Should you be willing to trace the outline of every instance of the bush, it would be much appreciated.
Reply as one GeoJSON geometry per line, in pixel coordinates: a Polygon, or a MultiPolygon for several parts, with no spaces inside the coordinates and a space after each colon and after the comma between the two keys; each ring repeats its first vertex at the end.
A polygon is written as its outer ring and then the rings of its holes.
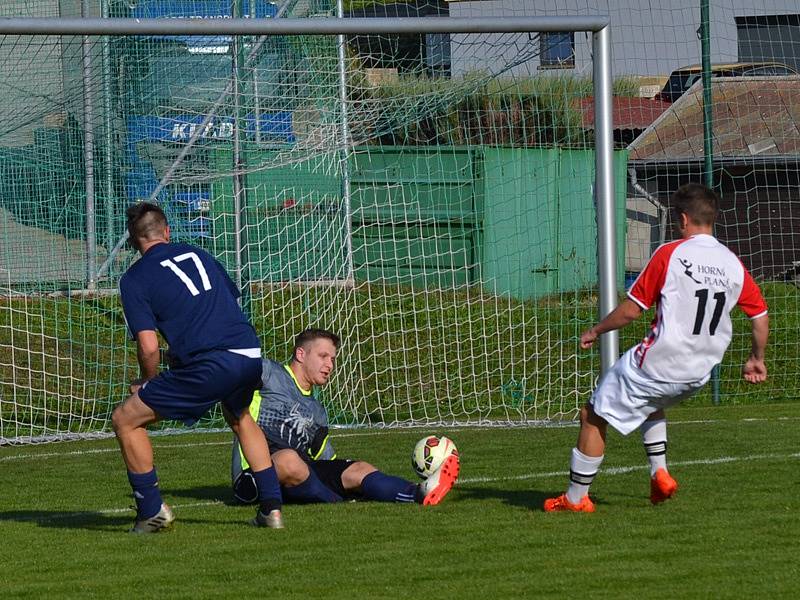
{"type": "MultiPolygon", "coordinates": [[[[351,76],[349,94],[355,105],[355,113],[380,115],[369,120],[372,131],[361,133],[372,139],[369,143],[384,145],[495,145],[522,147],[562,146],[581,149],[593,145],[593,132],[584,128],[577,101],[592,96],[592,78],[567,75],[543,75],[526,78],[493,78],[483,73],[472,73],[458,79],[432,78],[422,75],[404,76],[395,81],[370,86],[362,72],[357,71],[351,76]]],[[[638,82],[633,78],[620,78],[614,82],[614,95],[631,96],[638,92],[638,82]]]]}

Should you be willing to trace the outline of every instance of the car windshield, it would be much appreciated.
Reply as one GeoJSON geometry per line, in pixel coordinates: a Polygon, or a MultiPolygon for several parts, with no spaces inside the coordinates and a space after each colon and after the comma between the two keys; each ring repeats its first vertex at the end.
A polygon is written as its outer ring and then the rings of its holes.
{"type": "Polygon", "coordinates": [[[770,65],[766,66],[756,67],[743,72],[742,74],[748,76],[783,76],[796,74],[795,72],[787,67],[780,65],[770,65]]]}
{"type": "Polygon", "coordinates": [[[674,101],[683,94],[686,89],[694,82],[698,75],[696,72],[684,71],[674,71],[671,75],[661,92],[662,98],[669,101],[674,101]]]}
{"type": "MultiPolygon", "coordinates": [[[[732,65],[722,68],[712,68],[711,77],[762,76],[781,76],[797,74],[794,70],[784,65],[752,65],[732,65]]],[[[702,77],[702,72],[696,69],[689,70],[677,70],[672,73],[659,95],[662,99],[670,102],[674,102],[689,89],[702,77]]]]}

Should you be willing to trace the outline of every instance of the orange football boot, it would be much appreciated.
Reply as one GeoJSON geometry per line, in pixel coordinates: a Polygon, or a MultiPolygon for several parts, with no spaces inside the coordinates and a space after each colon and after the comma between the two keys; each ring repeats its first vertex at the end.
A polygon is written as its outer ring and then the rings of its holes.
{"type": "Polygon", "coordinates": [[[457,480],[460,470],[460,461],[457,455],[452,454],[447,457],[438,470],[433,473],[421,486],[424,497],[422,504],[428,506],[438,505],[450,491],[457,480]]]}
{"type": "Polygon", "coordinates": [[[678,488],[678,484],[665,468],[659,468],[651,479],[651,490],[650,499],[652,504],[656,505],[669,499],[674,495],[678,488]]]}
{"type": "Polygon", "coordinates": [[[595,504],[589,499],[588,495],[584,496],[579,503],[574,504],[569,501],[566,494],[545,500],[544,507],[544,512],[555,512],[566,511],[592,513],[595,512],[595,504]]]}

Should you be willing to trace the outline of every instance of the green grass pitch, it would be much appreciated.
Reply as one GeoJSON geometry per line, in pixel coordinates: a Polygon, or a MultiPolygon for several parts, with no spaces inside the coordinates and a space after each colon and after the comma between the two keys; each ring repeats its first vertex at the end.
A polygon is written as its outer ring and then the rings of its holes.
{"type": "MultiPolygon", "coordinates": [[[[796,598],[800,549],[799,451],[800,405],[796,404],[682,408],[670,412],[670,466],[681,487],[675,499],[655,508],[649,504],[646,462],[637,433],[625,438],[610,431],[606,461],[591,490],[598,507],[596,514],[544,514],[541,501],[565,488],[569,454],[577,433],[576,427],[433,429],[456,440],[464,462],[459,484],[439,507],[369,503],[285,507],[286,531],[261,530],[246,526],[254,508],[230,505],[228,484],[229,434],[189,434],[153,439],[163,494],[179,517],[171,531],[151,536],[127,535],[133,516],[123,465],[113,440],[0,448],[0,528],[3,548],[0,563],[0,587],[2,598],[492,598],[550,597],[625,598],[796,598]]],[[[339,454],[368,460],[388,472],[411,478],[410,455],[413,443],[428,430],[336,431],[339,454]]]]}

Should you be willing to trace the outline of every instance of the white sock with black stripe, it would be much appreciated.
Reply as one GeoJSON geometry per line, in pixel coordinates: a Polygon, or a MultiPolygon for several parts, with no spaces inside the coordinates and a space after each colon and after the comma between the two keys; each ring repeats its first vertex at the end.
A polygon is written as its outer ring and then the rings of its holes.
{"type": "Polygon", "coordinates": [[[652,478],[659,468],[667,469],[666,457],[667,445],[667,422],[665,418],[660,420],[646,421],[640,427],[643,445],[650,463],[651,473],[652,478]]]}
{"type": "Polygon", "coordinates": [[[570,466],[570,481],[567,493],[567,498],[571,504],[578,504],[588,493],[589,488],[595,477],[603,460],[604,456],[592,457],[585,455],[576,448],[573,448],[570,466]]]}

